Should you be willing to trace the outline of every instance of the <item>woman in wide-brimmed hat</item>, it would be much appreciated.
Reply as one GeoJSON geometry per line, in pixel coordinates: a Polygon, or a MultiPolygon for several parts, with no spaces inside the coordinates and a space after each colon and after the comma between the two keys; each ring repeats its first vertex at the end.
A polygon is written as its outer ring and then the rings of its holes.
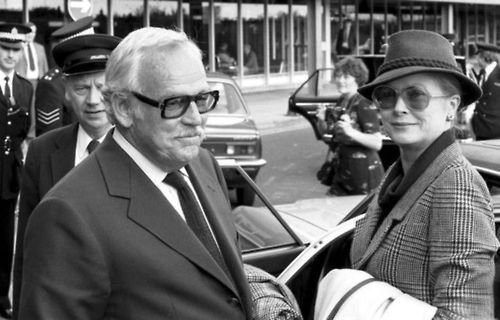
{"type": "Polygon", "coordinates": [[[385,130],[400,150],[400,157],[388,170],[381,185],[364,218],[357,223],[351,250],[351,267],[366,271],[378,280],[384,281],[405,293],[437,308],[433,319],[493,319],[493,300],[494,256],[498,249],[489,190],[480,175],[464,157],[454,137],[453,122],[457,109],[462,105],[468,105],[480,97],[482,91],[475,83],[464,75],[458,67],[450,43],[438,33],[420,30],[405,30],[392,35],[388,41],[388,51],[375,79],[358,90],[363,96],[372,99],[379,109],[385,130]]]}

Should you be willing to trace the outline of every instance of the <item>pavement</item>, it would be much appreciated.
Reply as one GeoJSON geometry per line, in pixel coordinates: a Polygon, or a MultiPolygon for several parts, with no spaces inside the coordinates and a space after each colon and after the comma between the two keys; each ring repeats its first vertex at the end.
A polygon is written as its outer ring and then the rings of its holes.
{"type": "Polygon", "coordinates": [[[251,114],[256,123],[257,127],[262,135],[291,130],[301,129],[310,126],[306,119],[299,115],[288,115],[288,99],[295,89],[277,89],[263,92],[253,92],[243,93],[251,114]]]}

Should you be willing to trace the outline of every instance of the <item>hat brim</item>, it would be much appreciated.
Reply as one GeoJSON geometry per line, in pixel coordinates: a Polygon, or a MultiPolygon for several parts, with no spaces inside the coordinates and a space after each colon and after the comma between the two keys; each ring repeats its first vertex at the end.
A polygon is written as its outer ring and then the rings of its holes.
{"type": "Polygon", "coordinates": [[[22,49],[24,44],[22,41],[5,41],[1,39],[0,40],[0,45],[3,47],[14,49],[22,49]]]}
{"type": "Polygon", "coordinates": [[[372,93],[375,88],[380,85],[406,76],[424,72],[435,73],[442,73],[454,76],[460,82],[462,93],[462,102],[464,107],[474,102],[480,98],[482,94],[481,88],[471,79],[462,73],[454,71],[448,69],[419,66],[409,66],[388,71],[380,75],[371,82],[359,88],[358,91],[361,95],[368,99],[372,100],[372,93]]]}
{"type": "Polygon", "coordinates": [[[72,65],[70,68],[65,68],[63,69],[63,73],[68,76],[71,76],[85,74],[100,72],[104,72],[106,67],[107,59],[103,59],[105,60],[95,60],[90,62],[86,62],[72,65]]]}

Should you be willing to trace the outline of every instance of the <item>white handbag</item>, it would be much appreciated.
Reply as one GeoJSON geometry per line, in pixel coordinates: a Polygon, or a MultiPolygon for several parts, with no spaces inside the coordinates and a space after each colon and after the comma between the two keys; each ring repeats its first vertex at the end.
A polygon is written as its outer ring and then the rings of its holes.
{"type": "Polygon", "coordinates": [[[336,269],[329,272],[321,281],[319,285],[315,306],[314,320],[397,320],[401,319],[410,320],[431,320],[437,311],[437,308],[403,293],[398,289],[384,282],[376,280],[370,275],[363,271],[351,269],[336,269]]]}

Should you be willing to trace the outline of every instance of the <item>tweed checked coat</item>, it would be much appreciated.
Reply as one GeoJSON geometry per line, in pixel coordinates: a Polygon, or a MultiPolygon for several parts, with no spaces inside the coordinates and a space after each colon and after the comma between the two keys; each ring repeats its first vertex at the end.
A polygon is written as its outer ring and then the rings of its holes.
{"type": "MultiPolygon", "coordinates": [[[[357,224],[351,250],[351,260],[353,268],[365,270],[377,279],[387,282],[408,294],[438,308],[436,319],[493,319],[493,298],[494,256],[498,248],[498,242],[495,235],[491,199],[485,182],[477,172],[461,153],[459,145],[455,142],[445,149],[413,184],[395,205],[377,230],[376,226],[381,214],[377,195],[369,206],[366,216],[357,224]]],[[[389,170],[394,170],[394,164],[389,170]]]]}

